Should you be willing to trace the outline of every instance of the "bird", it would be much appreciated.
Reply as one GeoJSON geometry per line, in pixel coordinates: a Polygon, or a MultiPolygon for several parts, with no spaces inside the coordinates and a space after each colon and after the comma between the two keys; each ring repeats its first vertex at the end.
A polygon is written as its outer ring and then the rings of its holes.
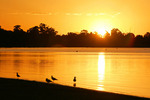
{"type": "Polygon", "coordinates": [[[51,76],[51,78],[54,82],[54,80],[59,80],[55,78],[56,77],[51,76]]]}
{"type": "Polygon", "coordinates": [[[75,83],[76,81],[76,75],[73,80],[75,83]]]}
{"type": "Polygon", "coordinates": [[[19,75],[17,71],[16,76],[19,77],[21,76],[19,75]]]}
{"type": "Polygon", "coordinates": [[[46,81],[47,83],[52,82],[50,79],[46,78],[46,81]]]}

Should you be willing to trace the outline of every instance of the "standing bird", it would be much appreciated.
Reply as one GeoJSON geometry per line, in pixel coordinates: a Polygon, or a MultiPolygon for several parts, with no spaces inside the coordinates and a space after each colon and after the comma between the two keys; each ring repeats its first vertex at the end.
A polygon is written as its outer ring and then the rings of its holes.
{"type": "Polygon", "coordinates": [[[54,80],[59,80],[55,78],[56,77],[51,76],[51,78],[54,82],[54,80]]]}
{"type": "Polygon", "coordinates": [[[21,76],[19,75],[17,71],[16,76],[19,77],[21,76]]]}
{"type": "Polygon", "coordinates": [[[73,80],[75,83],[76,81],[76,75],[73,80]]]}
{"type": "Polygon", "coordinates": [[[46,81],[47,83],[52,82],[50,79],[46,78],[46,81]]]}

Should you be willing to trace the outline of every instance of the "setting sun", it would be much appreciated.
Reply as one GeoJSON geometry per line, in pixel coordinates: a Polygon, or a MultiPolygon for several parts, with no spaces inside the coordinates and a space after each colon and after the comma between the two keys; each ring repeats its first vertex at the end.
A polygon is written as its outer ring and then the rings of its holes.
{"type": "Polygon", "coordinates": [[[93,23],[92,27],[91,25],[91,30],[92,32],[96,32],[103,37],[104,37],[105,33],[108,32],[110,33],[111,29],[110,23],[102,21],[97,22],[93,23]]]}
{"type": "Polygon", "coordinates": [[[95,29],[95,33],[96,32],[103,37],[105,34],[107,30],[104,28],[97,28],[99,29],[95,29]]]}

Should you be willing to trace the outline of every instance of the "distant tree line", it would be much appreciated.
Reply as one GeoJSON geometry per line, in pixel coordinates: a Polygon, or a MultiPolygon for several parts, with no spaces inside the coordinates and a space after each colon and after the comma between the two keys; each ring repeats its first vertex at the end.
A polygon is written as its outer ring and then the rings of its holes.
{"type": "Polygon", "coordinates": [[[107,32],[106,33],[104,37],[101,36],[95,32],[94,33],[90,32],[90,33],[86,30],[81,30],[81,32],[79,33],[69,32],[65,35],[60,35],[56,34],[58,33],[54,28],[50,27],[49,27],[45,24],[41,23],[39,26],[35,26],[27,30],[27,32],[25,32],[22,28],[21,30],[21,25],[15,25],[13,31],[8,31],[0,27],[0,47],[150,47],[150,34],[148,31],[146,34],[142,35],[136,35],[136,36],[132,33],[122,33],[119,29],[115,28],[111,30],[111,33],[107,32]]]}

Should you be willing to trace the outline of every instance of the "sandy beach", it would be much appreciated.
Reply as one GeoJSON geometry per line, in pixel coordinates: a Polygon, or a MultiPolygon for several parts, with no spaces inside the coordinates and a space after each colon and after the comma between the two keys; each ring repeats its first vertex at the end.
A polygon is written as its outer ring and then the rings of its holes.
{"type": "Polygon", "coordinates": [[[80,88],[66,86],[49,83],[30,81],[16,79],[0,78],[0,96],[1,100],[11,99],[15,100],[14,99],[26,100],[30,99],[35,100],[42,100],[46,99],[53,100],[150,100],[149,98],[145,98],[132,96],[125,95],[113,93],[99,91],[91,90],[80,88]]]}

